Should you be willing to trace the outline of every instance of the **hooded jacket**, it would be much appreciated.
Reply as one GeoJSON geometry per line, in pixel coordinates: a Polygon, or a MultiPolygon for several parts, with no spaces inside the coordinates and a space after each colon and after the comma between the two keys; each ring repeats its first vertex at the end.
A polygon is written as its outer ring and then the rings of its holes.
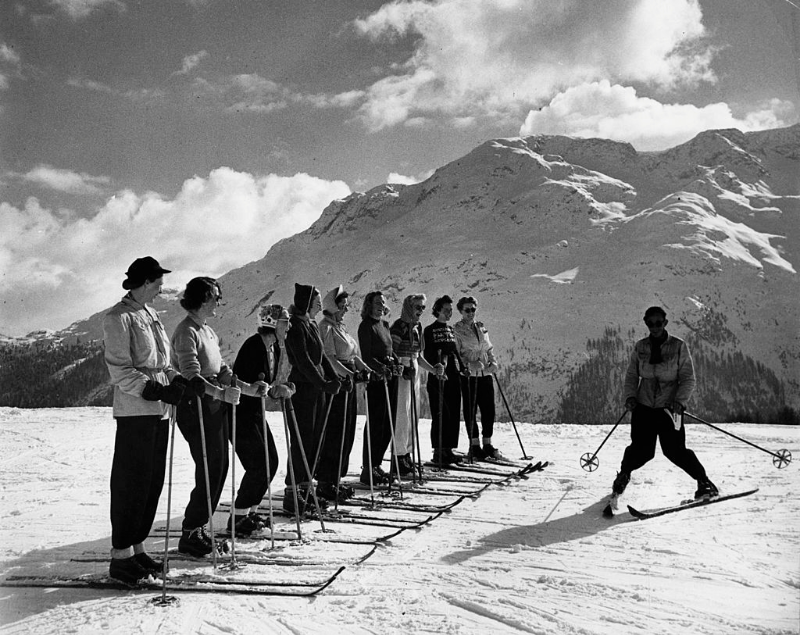
{"type": "Polygon", "coordinates": [[[650,364],[652,343],[649,337],[637,341],[631,354],[625,378],[624,389],[624,400],[634,396],[638,403],[653,408],[663,408],[676,401],[686,405],[694,390],[696,384],[692,357],[686,344],[682,339],[667,334],[666,340],[661,344],[662,363],[650,364]]]}

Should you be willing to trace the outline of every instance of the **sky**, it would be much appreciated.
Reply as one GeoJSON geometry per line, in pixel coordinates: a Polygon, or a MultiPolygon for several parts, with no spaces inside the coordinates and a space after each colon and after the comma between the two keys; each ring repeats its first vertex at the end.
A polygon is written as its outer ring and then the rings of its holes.
{"type": "Polygon", "coordinates": [[[665,149],[688,140],[703,130],[734,127],[747,131],[789,126],[800,121],[800,0],[417,0],[389,2],[358,0],[9,0],[0,3],[0,333],[10,335],[61,328],[113,304],[123,293],[120,285],[127,267],[137,256],[152,255],[171,271],[165,285],[180,289],[193,275],[218,275],[264,256],[272,244],[309,227],[330,201],[386,183],[415,183],[489,139],[542,133],[623,140],[644,151],[665,149]]]}

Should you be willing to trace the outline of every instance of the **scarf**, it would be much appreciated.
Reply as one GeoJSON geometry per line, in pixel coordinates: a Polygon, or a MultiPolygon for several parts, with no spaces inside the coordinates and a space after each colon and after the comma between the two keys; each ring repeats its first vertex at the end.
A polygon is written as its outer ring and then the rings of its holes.
{"type": "Polygon", "coordinates": [[[649,362],[652,365],[656,365],[663,362],[661,351],[661,345],[668,339],[668,334],[665,330],[661,338],[654,338],[653,336],[649,336],[651,351],[649,362]]]}

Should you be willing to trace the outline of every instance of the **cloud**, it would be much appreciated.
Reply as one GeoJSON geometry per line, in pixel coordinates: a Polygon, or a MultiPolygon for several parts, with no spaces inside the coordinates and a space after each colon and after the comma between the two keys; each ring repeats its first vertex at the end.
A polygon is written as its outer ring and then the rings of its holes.
{"type": "Polygon", "coordinates": [[[716,103],[700,106],[689,104],[665,104],[651,98],[637,96],[635,88],[611,84],[605,80],[572,87],[557,95],[544,108],[530,111],[520,129],[520,135],[545,134],[560,134],[585,138],[596,137],[628,142],[640,150],[659,150],[675,146],[690,139],[703,130],[726,128],[737,128],[743,131],[761,130],[789,125],[796,116],[792,102],[775,99],[759,105],[741,117],[735,117],[727,103],[716,103]]]}
{"type": "Polygon", "coordinates": [[[103,176],[94,176],[84,173],[79,173],[64,169],[55,168],[46,164],[42,164],[32,169],[21,177],[26,181],[58,191],[74,194],[92,195],[104,192],[102,186],[110,184],[110,178],[103,176]]]}
{"type": "Polygon", "coordinates": [[[126,11],[126,6],[122,1],[118,0],[50,0],[51,5],[63,11],[72,18],[76,20],[85,18],[93,12],[109,6],[119,11],[126,11]]]}
{"type": "Polygon", "coordinates": [[[418,176],[408,176],[393,172],[388,175],[386,183],[394,184],[411,185],[425,181],[432,176],[435,170],[430,170],[418,176]]]}
{"type": "Polygon", "coordinates": [[[201,61],[209,55],[204,49],[198,52],[184,57],[182,61],[182,67],[179,71],[175,71],[172,75],[183,75],[187,74],[199,65],[201,61]]]}
{"type": "Polygon", "coordinates": [[[374,131],[426,115],[454,117],[463,124],[470,124],[469,117],[481,116],[503,121],[517,117],[521,108],[545,101],[566,87],[611,77],[616,81],[640,82],[664,91],[716,80],[710,67],[713,51],[704,44],[705,30],[698,0],[612,0],[593,4],[578,0],[485,0],[479,3],[472,0],[413,0],[406,2],[392,2],[353,24],[357,33],[376,42],[387,39],[411,41],[414,50],[404,64],[369,87],[359,114],[368,128],[374,131]]]}
{"type": "Polygon", "coordinates": [[[72,78],[67,80],[67,84],[74,87],[114,96],[135,101],[143,101],[151,99],[160,98],[165,95],[164,91],[160,89],[151,89],[147,88],[122,90],[93,80],[82,78],[72,78]]]}
{"type": "Polygon", "coordinates": [[[22,208],[0,202],[3,231],[0,238],[0,329],[17,335],[39,328],[59,328],[113,304],[122,293],[120,283],[126,268],[136,257],[151,254],[172,271],[166,283],[177,288],[198,274],[215,276],[262,257],[274,243],[309,227],[331,201],[351,194],[345,182],[327,181],[300,173],[290,177],[272,175],[258,177],[222,166],[204,177],[189,178],[172,201],[154,193],[137,194],[128,190],[119,191],[88,219],[75,213],[45,209],[36,198],[30,198],[22,208]]]}
{"type": "Polygon", "coordinates": [[[9,78],[12,76],[19,76],[21,68],[21,57],[13,48],[2,42],[0,45],[0,90],[6,90],[9,86],[9,78]]]}

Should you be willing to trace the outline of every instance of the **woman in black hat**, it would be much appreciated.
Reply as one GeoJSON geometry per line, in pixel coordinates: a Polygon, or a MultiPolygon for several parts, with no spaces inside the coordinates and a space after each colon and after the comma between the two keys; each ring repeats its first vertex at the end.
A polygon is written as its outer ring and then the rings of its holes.
{"type": "Polygon", "coordinates": [[[319,290],[310,285],[295,284],[294,304],[290,308],[290,328],[286,337],[286,351],[292,367],[288,379],[295,387],[296,391],[291,400],[295,420],[299,429],[299,437],[290,421],[291,458],[292,470],[287,470],[283,503],[284,511],[295,513],[295,493],[301,507],[298,511],[303,514],[313,476],[306,471],[305,461],[312,470],[326,410],[326,395],[334,395],[338,393],[340,385],[336,372],[324,352],[324,347],[315,318],[322,306],[319,290]],[[297,487],[297,493],[292,490],[293,485],[297,487]]]}
{"type": "Polygon", "coordinates": [[[156,311],[148,306],[161,292],[163,275],[170,272],[160,266],[156,260],[149,256],[133,261],[121,286],[129,292],[105,316],[103,322],[105,359],[114,389],[113,413],[117,426],[110,482],[111,498],[110,513],[112,527],[110,577],[129,583],[160,573],[163,564],[151,558],[144,550],[144,542],[152,526],[164,480],[169,431],[169,404],[176,404],[183,394],[184,383],[171,364],[169,341],[156,311]]]}

